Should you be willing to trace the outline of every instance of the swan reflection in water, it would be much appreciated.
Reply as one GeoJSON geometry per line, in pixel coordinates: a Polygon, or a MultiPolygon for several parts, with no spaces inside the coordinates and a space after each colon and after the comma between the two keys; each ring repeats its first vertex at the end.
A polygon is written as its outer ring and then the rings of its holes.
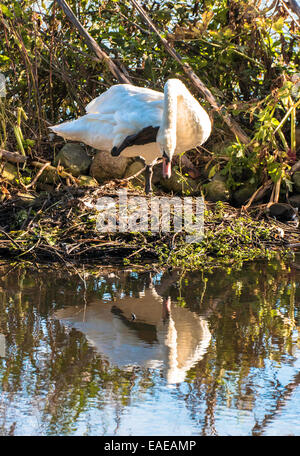
{"type": "Polygon", "coordinates": [[[112,364],[122,368],[129,368],[135,366],[161,369],[168,384],[174,384],[183,382],[189,369],[203,358],[209,345],[211,336],[207,322],[205,318],[186,308],[180,307],[173,303],[168,293],[168,287],[173,279],[170,275],[166,280],[162,279],[158,285],[151,283],[137,296],[120,296],[114,301],[96,301],[90,302],[85,306],[68,307],[57,311],[54,316],[64,324],[72,327],[83,333],[91,345],[112,364]]]}

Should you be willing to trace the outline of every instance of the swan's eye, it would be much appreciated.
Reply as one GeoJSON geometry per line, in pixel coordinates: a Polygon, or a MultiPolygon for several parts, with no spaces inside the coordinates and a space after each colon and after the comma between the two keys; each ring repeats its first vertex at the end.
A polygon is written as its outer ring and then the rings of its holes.
{"type": "Polygon", "coordinates": [[[163,158],[165,158],[168,163],[170,160],[169,156],[167,155],[165,151],[163,153],[163,158]]]}

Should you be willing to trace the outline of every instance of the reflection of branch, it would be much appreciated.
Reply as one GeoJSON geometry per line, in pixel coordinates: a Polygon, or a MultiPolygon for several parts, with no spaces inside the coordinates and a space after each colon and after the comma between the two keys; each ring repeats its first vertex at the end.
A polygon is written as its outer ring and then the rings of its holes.
{"type": "MultiPolygon", "coordinates": [[[[218,386],[219,386],[218,381],[214,382],[213,386],[210,392],[207,396],[206,401],[207,407],[204,420],[204,425],[202,429],[202,435],[208,435],[206,430],[209,426],[210,427],[210,431],[209,435],[217,435],[217,432],[215,426],[215,407],[217,403],[217,397],[216,399],[218,386]]],[[[219,378],[218,376],[217,379],[219,378]]]]}
{"type": "Polygon", "coordinates": [[[294,381],[288,384],[284,389],[277,399],[275,408],[272,412],[266,415],[260,424],[258,423],[255,424],[252,430],[252,436],[257,435],[255,436],[261,435],[267,425],[278,412],[285,406],[287,401],[290,397],[296,387],[300,385],[300,371],[295,377],[294,381]]]}

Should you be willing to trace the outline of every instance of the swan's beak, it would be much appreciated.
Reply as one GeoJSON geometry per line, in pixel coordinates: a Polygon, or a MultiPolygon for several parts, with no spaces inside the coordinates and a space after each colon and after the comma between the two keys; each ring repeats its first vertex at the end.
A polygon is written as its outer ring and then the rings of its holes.
{"type": "Polygon", "coordinates": [[[169,157],[164,156],[163,159],[163,177],[169,179],[171,176],[171,159],[170,161],[169,157]]]}

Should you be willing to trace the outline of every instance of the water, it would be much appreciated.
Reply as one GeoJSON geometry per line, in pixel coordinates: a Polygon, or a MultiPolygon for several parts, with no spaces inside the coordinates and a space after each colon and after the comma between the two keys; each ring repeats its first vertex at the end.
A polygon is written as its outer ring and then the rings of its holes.
{"type": "Polygon", "coordinates": [[[220,435],[300,435],[300,347],[299,343],[300,299],[300,257],[290,264],[280,262],[248,264],[239,272],[220,271],[207,275],[196,272],[183,276],[178,272],[159,273],[94,267],[77,270],[50,265],[40,266],[0,264],[0,435],[165,435],[169,436],[220,435]]]}

